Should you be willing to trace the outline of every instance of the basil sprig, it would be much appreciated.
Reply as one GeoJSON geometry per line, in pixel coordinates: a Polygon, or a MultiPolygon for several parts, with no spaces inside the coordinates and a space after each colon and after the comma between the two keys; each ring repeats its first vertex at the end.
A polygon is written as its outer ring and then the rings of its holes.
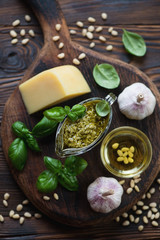
{"type": "Polygon", "coordinates": [[[131,54],[137,56],[144,56],[146,52],[146,45],[144,40],[139,34],[127,31],[128,30],[123,29],[122,41],[126,50],[131,54]]]}
{"type": "Polygon", "coordinates": [[[98,116],[103,117],[107,116],[109,114],[110,110],[110,106],[108,102],[104,100],[99,101],[96,105],[96,112],[98,116]]]}
{"type": "Polygon", "coordinates": [[[100,86],[107,89],[113,89],[118,87],[120,83],[120,79],[118,74],[114,67],[112,65],[103,63],[105,64],[103,64],[98,65],[97,63],[93,70],[93,76],[95,80],[96,83],[100,86]]]}
{"type": "Polygon", "coordinates": [[[45,156],[44,159],[44,163],[47,169],[48,170],[43,171],[39,176],[36,183],[37,189],[41,192],[46,192],[44,193],[50,192],[55,190],[59,182],[65,189],[72,191],[77,191],[78,189],[78,181],[76,176],[83,172],[83,171],[87,166],[88,165],[86,161],[82,158],[77,156],[71,156],[67,158],[66,159],[64,165],[58,160],[50,157],[45,156]]]}

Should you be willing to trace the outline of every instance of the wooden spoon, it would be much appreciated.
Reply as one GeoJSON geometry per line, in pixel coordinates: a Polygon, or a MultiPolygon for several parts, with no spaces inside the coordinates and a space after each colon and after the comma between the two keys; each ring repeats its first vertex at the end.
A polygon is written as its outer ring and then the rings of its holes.
{"type": "MultiPolygon", "coordinates": [[[[31,129],[42,117],[42,113],[34,114],[30,116],[27,113],[19,92],[18,86],[5,105],[2,123],[2,141],[5,157],[11,171],[16,181],[26,196],[40,211],[59,222],[70,225],[80,227],[86,225],[101,224],[107,222],[126,211],[141,198],[141,197],[147,190],[155,178],[160,168],[160,159],[158,142],[160,142],[160,129],[159,125],[160,119],[160,109],[159,105],[160,101],[160,97],[157,89],[147,76],[135,67],[118,60],[110,58],[85,48],[71,41],[66,23],[57,1],[53,0],[29,0],[30,3],[41,25],[44,36],[44,45],[37,56],[35,60],[25,74],[21,83],[44,70],[57,66],[67,64],[72,64],[73,59],[78,57],[80,53],[85,52],[86,58],[82,60],[78,67],[85,77],[92,91],[91,93],[74,99],[65,103],[65,105],[72,105],[81,101],[89,97],[96,96],[105,97],[110,91],[102,88],[97,85],[93,79],[92,71],[94,66],[101,63],[109,63],[115,67],[121,79],[121,85],[112,91],[117,95],[127,86],[135,82],[141,82],[147,85],[153,92],[157,99],[157,104],[154,113],[149,117],[141,121],[133,121],[128,119],[121,114],[118,108],[118,104],[116,102],[113,107],[113,119],[110,130],[117,127],[126,125],[136,127],[146,133],[152,143],[153,149],[153,157],[150,165],[146,171],[141,176],[142,180],[139,183],[140,192],[133,191],[130,195],[123,194],[122,202],[119,208],[107,214],[96,213],[90,207],[86,197],[87,187],[92,182],[99,176],[114,177],[102,165],[99,152],[100,148],[100,144],[89,152],[82,156],[88,161],[88,168],[78,177],[79,181],[79,190],[76,192],[70,192],[60,186],[54,191],[59,195],[59,200],[55,200],[52,193],[46,194],[50,196],[50,201],[43,200],[42,196],[46,195],[39,193],[36,188],[36,181],[38,176],[45,168],[43,161],[43,156],[57,157],[54,150],[54,134],[47,138],[38,141],[42,151],[40,154],[28,150],[28,159],[23,171],[19,172],[14,169],[8,155],[8,147],[15,138],[11,129],[11,125],[16,121],[22,121],[31,129]],[[60,36],[60,41],[53,42],[52,38],[55,34],[60,36]],[[55,24],[61,24],[61,29],[58,33],[55,29],[55,24]],[[63,52],[65,53],[65,59],[59,59],[57,55],[63,52]],[[64,43],[64,47],[60,50],[58,46],[59,42],[64,43]]],[[[125,191],[129,186],[129,180],[126,180],[124,187],[125,191]]]]}

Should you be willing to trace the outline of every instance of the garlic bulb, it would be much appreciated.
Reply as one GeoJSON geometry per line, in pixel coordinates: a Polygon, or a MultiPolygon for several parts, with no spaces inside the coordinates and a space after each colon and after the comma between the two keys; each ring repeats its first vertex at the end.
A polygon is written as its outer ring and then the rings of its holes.
{"type": "Polygon", "coordinates": [[[122,92],[118,97],[118,102],[120,111],[127,117],[130,119],[141,120],[150,115],[153,113],[156,103],[156,99],[151,90],[142,83],[138,83],[140,82],[136,83],[135,83],[125,88],[122,92]]]}
{"type": "Polygon", "coordinates": [[[87,198],[89,202],[91,207],[94,211],[103,213],[107,213],[111,211],[119,206],[121,202],[121,198],[123,193],[123,189],[116,179],[107,177],[99,177],[92,183],[88,186],[87,193],[87,198]]]}

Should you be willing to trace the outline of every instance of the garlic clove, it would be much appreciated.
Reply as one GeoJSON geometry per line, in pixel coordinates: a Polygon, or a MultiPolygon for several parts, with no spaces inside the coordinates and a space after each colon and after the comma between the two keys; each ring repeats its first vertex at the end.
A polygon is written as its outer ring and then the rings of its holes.
{"type": "Polygon", "coordinates": [[[150,115],[153,113],[156,103],[156,99],[151,90],[142,83],[134,83],[124,89],[117,99],[120,111],[127,117],[130,119],[141,120],[150,115]]]}
{"type": "Polygon", "coordinates": [[[112,178],[103,177],[99,177],[92,183],[88,186],[87,193],[87,198],[89,202],[91,207],[94,211],[103,213],[107,213],[111,211],[119,206],[121,202],[121,198],[123,193],[123,188],[116,179],[112,178]]]}

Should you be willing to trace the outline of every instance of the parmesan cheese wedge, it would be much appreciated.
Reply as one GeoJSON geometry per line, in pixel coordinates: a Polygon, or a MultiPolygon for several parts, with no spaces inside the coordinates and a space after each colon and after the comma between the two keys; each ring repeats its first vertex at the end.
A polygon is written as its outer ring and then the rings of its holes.
{"type": "Polygon", "coordinates": [[[79,69],[74,66],[70,65],[62,65],[64,66],[59,66],[42,72],[23,83],[19,87],[20,92],[28,113],[31,114],[50,106],[60,103],[83,94],[89,93],[91,91],[89,86],[83,76],[79,69]]]}

